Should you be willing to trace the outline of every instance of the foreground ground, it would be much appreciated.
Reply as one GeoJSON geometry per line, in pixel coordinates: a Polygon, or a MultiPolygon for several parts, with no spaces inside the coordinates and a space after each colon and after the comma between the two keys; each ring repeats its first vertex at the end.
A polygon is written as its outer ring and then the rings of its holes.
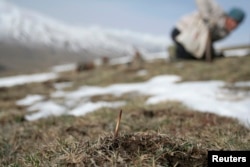
{"type": "MultiPolygon", "coordinates": [[[[75,83],[71,89],[75,89],[82,85],[96,85],[105,86],[114,83],[128,83],[145,81],[156,75],[165,74],[175,74],[180,76],[186,81],[211,80],[221,80],[231,83],[238,81],[250,81],[250,75],[249,67],[250,61],[250,56],[247,57],[219,59],[211,64],[202,62],[194,62],[196,61],[166,63],[165,61],[159,61],[145,64],[141,67],[136,66],[128,68],[124,66],[112,67],[102,67],[80,73],[66,73],[56,80],[43,83],[37,83],[9,88],[0,88],[0,163],[4,166],[127,166],[206,166],[207,150],[250,150],[250,131],[233,119],[218,116],[208,113],[201,113],[190,109],[177,102],[166,102],[156,105],[144,105],[145,97],[137,96],[133,94],[122,95],[121,99],[126,101],[127,105],[123,107],[123,114],[121,123],[119,136],[113,140],[113,134],[119,109],[106,109],[104,108],[81,117],[65,116],[47,118],[32,122],[25,121],[24,117],[26,113],[26,109],[15,105],[16,101],[24,97],[29,94],[42,94],[48,97],[51,92],[54,91],[53,83],[60,82],[71,81],[75,83]],[[140,68],[147,70],[147,75],[135,75],[140,68]]],[[[118,97],[108,96],[95,96],[92,101],[102,99],[107,101],[118,97]]],[[[248,92],[250,88],[240,88],[248,92]]],[[[228,87],[237,91],[238,88],[228,87]]]]}

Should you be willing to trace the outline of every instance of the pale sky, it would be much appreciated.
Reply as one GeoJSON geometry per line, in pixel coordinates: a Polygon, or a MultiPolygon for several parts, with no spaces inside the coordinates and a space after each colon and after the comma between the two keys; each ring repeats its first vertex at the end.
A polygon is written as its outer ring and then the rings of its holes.
{"type": "MultiPolygon", "coordinates": [[[[80,26],[98,26],[106,28],[122,29],[165,36],[168,38],[171,30],[180,17],[193,11],[196,10],[195,1],[193,0],[173,0],[175,1],[157,0],[154,1],[150,0],[8,0],[16,5],[33,10],[68,24],[80,26]]],[[[246,0],[228,1],[230,0],[216,0],[226,12],[232,7],[236,6],[245,10],[247,16],[242,25],[227,38],[219,43],[219,45],[236,44],[243,44],[250,43],[250,1],[246,0]]]]}

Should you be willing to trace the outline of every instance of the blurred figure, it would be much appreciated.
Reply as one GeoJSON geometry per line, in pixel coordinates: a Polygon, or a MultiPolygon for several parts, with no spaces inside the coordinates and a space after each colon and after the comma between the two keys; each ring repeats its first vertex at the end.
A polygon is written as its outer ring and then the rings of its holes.
{"type": "Polygon", "coordinates": [[[227,13],[223,11],[217,3],[213,0],[196,0],[198,11],[183,17],[176,25],[172,31],[171,36],[175,44],[175,54],[176,58],[187,59],[197,59],[206,60],[210,61],[216,57],[222,57],[222,54],[216,54],[213,47],[213,43],[228,36],[233,30],[235,30],[244,19],[245,15],[244,11],[238,8],[234,7],[227,13]]]}

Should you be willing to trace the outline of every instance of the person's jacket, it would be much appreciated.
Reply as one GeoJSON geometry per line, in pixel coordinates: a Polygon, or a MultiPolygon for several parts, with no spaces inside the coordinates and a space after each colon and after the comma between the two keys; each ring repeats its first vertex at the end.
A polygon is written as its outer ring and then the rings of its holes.
{"type": "MultiPolygon", "coordinates": [[[[196,46],[195,43],[200,47],[199,51],[193,49],[193,51],[190,51],[195,57],[200,58],[205,51],[206,48],[205,48],[207,40],[206,41],[204,36],[200,38],[189,36],[195,31],[199,31],[195,33],[200,34],[208,34],[207,32],[209,31],[213,42],[222,39],[228,35],[229,35],[229,33],[225,28],[225,23],[226,17],[225,13],[221,7],[213,0],[196,0],[197,8],[198,6],[198,11],[196,11],[190,14],[185,16],[178,22],[177,21],[176,27],[181,33],[188,34],[184,37],[185,42],[179,42],[181,43],[188,48],[191,42],[192,43],[196,46]],[[204,24],[200,26],[196,25],[199,24],[204,24]]],[[[183,40],[183,38],[182,38],[178,40],[183,40]]]]}

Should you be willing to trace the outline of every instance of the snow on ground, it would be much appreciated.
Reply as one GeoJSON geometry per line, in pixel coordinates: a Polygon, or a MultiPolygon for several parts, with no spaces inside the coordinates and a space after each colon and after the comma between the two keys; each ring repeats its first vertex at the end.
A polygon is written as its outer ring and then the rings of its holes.
{"type": "Polygon", "coordinates": [[[164,51],[160,52],[152,53],[142,52],[142,57],[147,61],[154,61],[156,59],[167,59],[168,61],[169,57],[168,52],[164,51]]]}
{"type": "Polygon", "coordinates": [[[226,57],[241,56],[246,56],[250,54],[250,49],[248,48],[244,49],[241,49],[227,50],[223,52],[226,57]]]}
{"type": "Polygon", "coordinates": [[[71,87],[73,84],[72,82],[62,82],[60,83],[55,83],[54,86],[57,90],[61,90],[65,88],[71,87]]]}
{"type": "Polygon", "coordinates": [[[38,82],[43,82],[57,78],[59,76],[55,73],[42,73],[40,74],[24,75],[15,76],[9,77],[0,78],[0,87],[10,87],[18,85],[21,85],[29,83],[38,82]]]}
{"type": "MultiPolygon", "coordinates": [[[[0,78],[0,88],[3,87],[12,87],[14,86],[27,84],[35,82],[44,82],[50,80],[52,80],[58,78],[58,73],[63,72],[75,70],[76,66],[75,64],[64,64],[66,65],[62,65],[56,66],[52,68],[52,72],[48,73],[32,74],[26,75],[22,75],[7,77],[0,78]]],[[[57,88],[55,89],[61,89],[58,87],[70,87],[72,83],[61,83],[63,84],[59,84],[53,85],[57,88]]]]}
{"type": "Polygon", "coordinates": [[[139,76],[144,76],[148,74],[148,71],[146,70],[139,70],[136,74],[139,76]]]}
{"type": "Polygon", "coordinates": [[[126,104],[125,102],[99,102],[93,103],[95,102],[89,102],[83,103],[71,110],[66,107],[68,106],[64,106],[52,101],[44,101],[46,102],[42,102],[36,103],[30,106],[27,110],[28,112],[34,112],[25,116],[25,119],[29,121],[33,121],[38,119],[45,118],[51,116],[59,116],[64,114],[67,115],[81,116],[86,114],[87,113],[92,112],[103,107],[110,108],[116,108],[122,106],[126,104]],[[33,111],[38,111],[36,112],[33,111]]]}
{"type": "Polygon", "coordinates": [[[250,87],[250,81],[248,82],[238,82],[234,85],[237,87],[250,87]]]}
{"type": "Polygon", "coordinates": [[[92,102],[88,102],[81,105],[77,107],[69,112],[70,115],[79,116],[85,115],[85,114],[99,109],[103,107],[113,108],[117,108],[122,106],[126,104],[125,102],[115,102],[113,103],[101,101],[99,102],[95,102],[97,103],[92,102]]]}
{"type": "MultiPolygon", "coordinates": [[[[27,75],[23,75],[8,77],[0,78],[0,87],[11,87],[13,86],[26,84],[34,82],[42,82],[50,80],[57,78],[60,73],[62,72],[73,71],[76,69],[77,65],[72,63],[73,64],[66,64],[55,66],[52,68],[50,73],[46,73],[27,75]]],[[[151,61],[157,59],[168,59],[168,56],[166,52],[153,53],[149,53],[143,52],[142,56],[144,60],[149,61],[151,61]]],[[[127,56],[112,58],[109,63],[110,65],[125,64],[131,62],[133,58],[133,56],[131,56],[127,55],[127,56]]],[[[234,56],[232,55],[239,56],[246,56],[250,51],[249,49],[240,49],[226,52],[225,53],[226,56],[234,56]]],[[[101,64],[100,59],[96,59],[95,62],[96,66],[101,64]]],[[[146,75],[146,73],[141,71],[137,74],[139,75],[146,75]]]]}
{"type": "Polygon", "coordinates": [[[126,56],[125,56],[113,58],[110,60],[109,64],[112,65],[126,64],[131,62],[133,58],[133,57],[128,55],[126,56]]]}
{"type": "Polygon", "coordinates": [[[26,110],[30,112],[34,111],[38,111],[38,112],[30,114],[31,115],[26,115],[26,117],[25,118],[30,121],[36,120],[38,119],[47,117],[52,115],[54,116],[58,116],[64,114],[66,110],[65,107],[62,106],[52,101],[47,101],[43,102],[40,102],[30,106],[30,107],[26,110]]]}
{"type": "Polygon", "coordinates": [[[72,63],[73,64],[66,64],[55,66],[51,69],[53,70],[51,71],[59,73],[61,72],[74,71],[76,68],[76,64],[72,63]]]}
{"type": "MultiPolygon", "coordinates": [[[[31,121],[52,115],[71,114],[69,115],[79,116],[103,107],[120,107],[126,103],[124,102],[106,102],[102,101],[93,103],[89,100],[92,96],[101,95],[113,95],[118,97],[129,92],[136,92],[140,95],[144,95],[149,96],[145,103],[147,105],[156,104],[165,101],[178,101],[195,110],[202,112],[209,112],[238,119],[242,123],[250,128],[250,92],[240,92],[236,94],[230,90],[222,88],[227,84],[221,81],[208,81],[186,82],[179,82],[181,78],[174,75],[160,75],[162,76],[157,76],[145,82],[139,83],[131,83],[127,84],[123,83],[119,84],[114,84],[106,87],[88,86],[83,86],[74,91],[68,92],[63,91],[59,96],[54,96],[55,92],[51,94],[51,101],[41,102],[32,104],[28,109],[28,111],[39,111],[26,116],[26,119],[31,121]],[[62,100],[60,104],[55,101],[62,100]]],[[[234,85],[241,84],[239,85],[249,86],[249,82],[243,83],[245,82],[239,82],[234,85]]]]}
{"type": "Polygon", "coordinates": [[[44,96],[38,95],[29,95],[27,96],[23,99],[17,101],[16,104],[22,106],[28,106],[34,104],[36,102],[40,101],[44,99],[44,96]]]}

